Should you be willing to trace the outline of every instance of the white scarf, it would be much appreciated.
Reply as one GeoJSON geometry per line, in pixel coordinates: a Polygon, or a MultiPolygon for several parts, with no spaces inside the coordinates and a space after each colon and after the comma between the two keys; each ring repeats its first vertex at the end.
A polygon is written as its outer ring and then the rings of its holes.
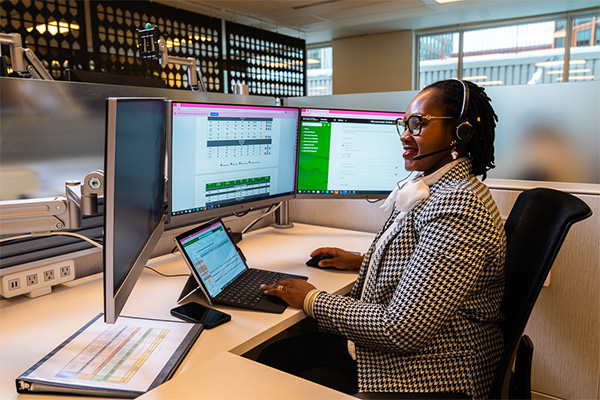
{"type": "Polygon", "coordinates": [[[389,211],[394,204],[396,210],[403,212],[404,214],[412,209],[422,201],[429,197],[429,187],[436,183],[441,177],[458,164],[466,159],[464,156],[463,158],[453,161],[443,166],[431,174],[424,176],[422,172],[414,178],[409,178],[399,183],[386,199],[381,207],[385,211],[389,211]]]}

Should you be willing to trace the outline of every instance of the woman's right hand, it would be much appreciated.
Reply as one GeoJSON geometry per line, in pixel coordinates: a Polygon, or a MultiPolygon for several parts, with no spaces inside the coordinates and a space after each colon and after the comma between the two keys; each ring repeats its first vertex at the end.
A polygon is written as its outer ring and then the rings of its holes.
{"type": "Polygon", "coordinates": [[[358,270],[362,263],[364,256],[362,255],[346,251],[338,248],[328,247],[323,247],[314,250],[311,252],[310,257],[314,257],[320,254],[329,254],[333,258],[324,259],[319,262],[319,267],[333,267],[342,270],[358,270]]]}

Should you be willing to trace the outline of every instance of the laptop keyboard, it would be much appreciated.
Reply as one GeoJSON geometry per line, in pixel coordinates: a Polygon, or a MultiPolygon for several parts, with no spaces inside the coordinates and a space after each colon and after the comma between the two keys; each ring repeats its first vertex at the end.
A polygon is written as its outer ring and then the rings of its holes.
{"type": "Polygon", "coordinates": [[[250,269],[244,275],[233,283],[220,295],[215,298],[222,302],[237,305],[253,307],[265,296],[263,291],[259,288],[261,284],[271,284],[279,280],[283,277],[283,273],[257,269],[250,269]]]}

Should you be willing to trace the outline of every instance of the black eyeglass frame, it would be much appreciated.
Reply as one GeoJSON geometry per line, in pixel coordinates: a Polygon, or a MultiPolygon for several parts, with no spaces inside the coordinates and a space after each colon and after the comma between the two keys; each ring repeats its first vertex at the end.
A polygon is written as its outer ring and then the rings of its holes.
{"type": "Polygon", "coordinates": [[[412,137],[413,136],[420,136],[421,132],[423,118],[429,121],[433,119],[455,119],[455,117],[449,116],[433,116],[428,114],[424,116],[420,114],[413,114],[406,118],[401,117],[396,119],[395,123],[398,133],[400,136],[408,129],[412,137]],[[413,118],[418,118],[418,126],[411,128],[410,123],[406,123],[413,118]]]}

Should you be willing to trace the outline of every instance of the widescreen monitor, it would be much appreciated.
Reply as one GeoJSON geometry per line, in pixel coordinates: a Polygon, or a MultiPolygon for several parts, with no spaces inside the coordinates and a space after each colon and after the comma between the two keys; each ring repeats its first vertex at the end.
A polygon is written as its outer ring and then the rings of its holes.
{"type": "Polygon", "coordinates": [[[105,161],[104,177],[105,183],[104,244],[103,248],[104,262],[104,299],[105,322],[110,323],[115,322],[164,230],[165,208],[166,128],[168,124],[167,101],[163,99],[147,98],[107,98],[106,123],[105,161]]]}
{"type": "Polygon", "coordinates": [[[300,122],[297,189],[297,198],[357,198],[378,199],[385,198],[405,175],[402,145],[395,124],[397,118],[403,117],[404,113],[398,112],[340,109],[310,108],[301,108],[300,122]]]}
{"type": "Polygon", "coordinates": [[[217,216],[222,217],[234,214],[242,215],[249,210],[268,206],[294,197],[296,171],[297,141],[299,109],[290,107],[182,102],[172,101],[172,122],[169,149],[169,191],[170,195],[169,210],[170,217],[169,228],[201,222],[217,216]]]}

